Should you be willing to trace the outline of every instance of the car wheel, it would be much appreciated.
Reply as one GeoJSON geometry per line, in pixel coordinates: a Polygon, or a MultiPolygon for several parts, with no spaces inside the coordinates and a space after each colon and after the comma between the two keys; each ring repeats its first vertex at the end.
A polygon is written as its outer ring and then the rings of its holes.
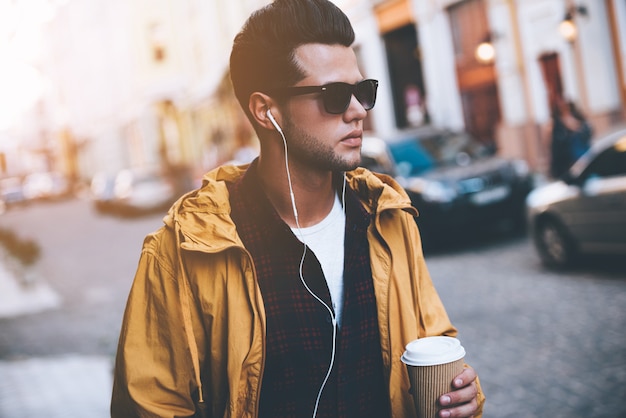
{"type": "Polygon", "coordinates": [[[564,268],[570,266],[575,256],[575,248],[565,229],[561,224],[554,220],[547,219],[538,224],[535,239],[535,243],[540,256],[542,260],[547,266],[555,268],[564,268]]]}

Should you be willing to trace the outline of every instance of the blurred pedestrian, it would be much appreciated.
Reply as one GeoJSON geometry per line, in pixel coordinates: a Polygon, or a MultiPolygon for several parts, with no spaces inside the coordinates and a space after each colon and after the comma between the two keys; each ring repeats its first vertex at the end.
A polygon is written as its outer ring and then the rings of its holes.
{"type": "MultiPolygon", "coordinates": [[[[378,82],[362,77],[353,48],[354,32],[345,14],[328,0],[278,0],[252,14],[234,41],[230,65],[232,82],[238,99],[260,139],[260,156],[247,166],[223,166],[206,174],[201,188],[184,196],[170,211],[163,227],[146,238],[123,320],[116,362],[111,412],[113,417],[181,417],[185,416],[291,418],[314,417],[410,417],[415,415],[406,368],[400,358],[407,343],[419,337],[456,334],[426,268],[410,199],[393,179],[360,168],[363,121],[375,102],[378,82]]],[[[441,397],[442,417],[480,416],[483,398],[474,370],[468,366],[450,384],[450,392],[441,397]]]]}
{"type": "Polygon", "coordinates": [[[586,119],[573,102],[564,99],[560,97],[555,100],[552,109],[551,157],[550,172],[553,178],[559,178],[567,172],[573,163],[585,153],[589,149],[592,132],[591,126],[586,119]]]}

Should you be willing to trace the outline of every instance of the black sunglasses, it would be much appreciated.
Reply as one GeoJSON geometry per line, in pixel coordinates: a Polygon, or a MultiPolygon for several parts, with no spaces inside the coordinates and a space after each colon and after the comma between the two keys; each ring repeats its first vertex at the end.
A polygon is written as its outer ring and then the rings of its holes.
{"type": "Polygon", "coordinates": [[[296,86],[280,88],[269,92],[278,96],[287,97],[316,93],[320,92],[325,111],[331,114],[341,114],[345,112],[349,106],[353,94],[366,111],[370,111],[375,105],[378,80],[367,79],[354,84],[350,84],[342,82],[334,82],[321,86],[296,86]]]}

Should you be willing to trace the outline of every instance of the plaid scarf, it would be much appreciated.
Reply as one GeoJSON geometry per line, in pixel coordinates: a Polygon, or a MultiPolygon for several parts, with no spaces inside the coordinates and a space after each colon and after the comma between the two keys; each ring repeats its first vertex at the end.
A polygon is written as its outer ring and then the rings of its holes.
{"type": "MultiPolygon", "coordinates": [[[[309,294],[300,280],[299,266],[303,251],[303,245],[278,215],[264,193],[257,175],[256,160],[238,183],[228,185],[230,195],[231,215],[243,243],[252,256],[264,303],[267,320],[266,343],[266,361],[263,374],[259,417],[264,418],[299,418],[312,416],[317,396],[331,361],[333,327],[330,315],[326,308],[309,294]]],[[[317,418],[384,418],[390,415],[388,392],[384,376],[377,318],[377,311],[370,267],[369,249],[366,232],[370,222],[370,216],[364,209],[355,194],[348,188],[346,192],[346,228],[344,274],[344,304],[342,325],[338,333],[335,362],[332,373],[321,396],[317,418]]],[[[332,307],[330,294],[320,265],[312,250],[307,249],[303,267],[303,278],[314,293],[332,307]]]]}

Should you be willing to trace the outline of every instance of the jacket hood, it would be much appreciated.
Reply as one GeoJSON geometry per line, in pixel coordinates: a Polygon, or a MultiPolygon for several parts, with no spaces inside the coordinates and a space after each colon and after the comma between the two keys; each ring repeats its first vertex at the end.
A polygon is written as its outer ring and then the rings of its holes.
{"type": "MultiPolygon", "coordinates": [[[[217,252],[232,247],[244,247],[236,231],[236,227],[230,216],[230,207],[227,183],[236,181],[243,176],[249,164],[238,166],[221,166],[207,173],[203,178],[201,187],[182,196],[170,209],[164,219],[165,227],[175,229],[177,225],[181,235],[181,247],[187,250],[207,252],[217,252]]],[[[412,207],[410,199],[402,187],[390,176],[371,172],[363,167],[346,173],[347,184],[358,196],[368,213],[376,214],[385,210],[398,209],[407,211],[414,216],[418,214],[416,209],[412,207]]]]}

